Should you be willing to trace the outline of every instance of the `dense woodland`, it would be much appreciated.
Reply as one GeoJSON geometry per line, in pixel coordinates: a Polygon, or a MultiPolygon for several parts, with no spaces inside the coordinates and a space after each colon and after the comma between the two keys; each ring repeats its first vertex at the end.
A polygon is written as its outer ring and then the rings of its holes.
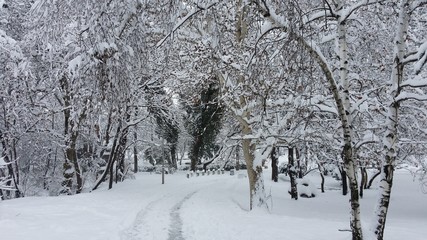
{"type": "MultiPolygon", "coordinates": [[[[239,160],[246,165],[251,193],[250,209],[267,206],[262,173],[267,159],[273,162],[272,168],[277,175],[277,156],[288,150],[288,171],[292,182],[314,168],[324,175],[336,167],[342,176],[344,194],[350,197],[351,218],[350,223],[353,239],[363,239],[359,201],[373,176],[367,176],[368,168],[380,178],[378,207],[373,215],[376,223],[372,230],[378,239],[382,239],[392,190],[394,169],[402,167],[410,168],[421,184],[426,184],[427,84],[427,0],[314,0],[238,0],[232,1],[182,0],[84,0],[0,0],[0,195],[2,200],[42,194],[69,195],[97,189],[103,181],[111,187],[133,176],[143,162],[154,165],[166,162],[173,169],[187,155],[191,162],[191,171],[217,164],[222,168],[239,160]]],[[[292,198],[298,199],[297,188],[294,184],[291,193],[292,198]]]]}

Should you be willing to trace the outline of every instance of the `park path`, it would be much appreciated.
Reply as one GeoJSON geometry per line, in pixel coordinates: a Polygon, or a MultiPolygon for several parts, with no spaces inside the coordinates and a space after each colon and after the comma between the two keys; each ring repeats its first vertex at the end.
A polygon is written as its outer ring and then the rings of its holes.
{"type": "MultiPolygon", "coordinates": [[[[199,191],[217,183],[218,180],[213,179],[210,181],[204,181],[197,184],[187,183],[188,184],[177,185],[172,191],[169,187],[167,192],[152,197],[154,198],[140,209],[130,227],[129,227],[123,231],[120,237],[121,240],[149,240],[153,239],[160,240],[185,240],[182,230],[183,221],[180,215],[180,210],[183,204],[199,191]]],[[[161,189],[162,185],[158,188],[161,189]]]]}

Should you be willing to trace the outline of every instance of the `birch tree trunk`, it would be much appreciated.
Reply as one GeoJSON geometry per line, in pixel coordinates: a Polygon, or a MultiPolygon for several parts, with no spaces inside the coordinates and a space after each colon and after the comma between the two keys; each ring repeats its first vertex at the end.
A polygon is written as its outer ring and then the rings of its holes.
{"type": "Polygon", "coordinates": [[[384,230],[390,202],[390,199],[393,182],[394,168],[397,153],[398,133],[398,124],[399,102],[395,100],[401,90],[400,83],[402,82],[403,74],[403,64],[402,62],[406,48],[405,39],[407,32],[409,17],[408,13],[409,9],[409,0],[402,0],[399,5],[399,13],[397,29],[394,41],[394,58],[392,72],[390,79],[391,87],[392,85],[391,94],[392,100],[388,107],[385,136],[383,140],[384,149],[383,150],[385,157],[382,168],[379,187],[380,197],[375,210],[375,217],[373,230],[378,240],[382,240],[384,236],[384,230]]]}
{"type": "Polygon", "coordinates": [[[291,199],[299,200],[298,199],[298,193],[297,189],[296,176],[297,172],[295,167],[294,154],[294,148],[292,147],[288,147],[288,171],[290,179],[291,187],[290,193],[291,195],[291,199]]]}
{"type": "MultiPolygon", "coordinates": [[[[350,193],[351,217],[350,225],[352,230],[352,239],[355,240],[363,239],[362,226],[361,227],[360,210],[359,195],[357,175],[357,163],[355,157],[355,152],[353,138],[353,121],[349,90],[348,67],[348,51],[346,34],[347,26],[347,20],[345,15],[337,17],[338,22],[337,31],[339,54],[338,52],[339,66],[339,74],[342,92],[341,94],[343,101],[344,112],[346,117],[346,124],[343,123],[344,136],[344,145],[342,154],[349,185],[350,193]]],[[[344,1],[337,1],[338,4],[337,11],[341,11],[344,7],[344,1]]]]}

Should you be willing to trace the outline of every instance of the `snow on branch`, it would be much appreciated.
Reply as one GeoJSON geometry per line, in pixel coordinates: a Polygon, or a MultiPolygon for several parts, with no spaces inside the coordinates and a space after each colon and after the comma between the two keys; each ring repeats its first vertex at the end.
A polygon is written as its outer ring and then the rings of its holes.
{"type": "Polygon", "coordinates": [[[340,14],[341,16],[342,21],[344,21],[348,19],[353,13],[354,12],[360,8],[364,6],[366,6],[382,2],[386,1],[384,0],[371,1],[369,0],[362,0],[347,8],[343,9],[343,12],[340,14]]]}
{"type": "Polygon", "coordinates": [[[181,21],[179,21],[167,35],[156,44],[156,48],[157,48],[163,45],[164,42],[174,33],[188,20],[199,13],[199,12],[207,10],[219,3],[220,2],[214,2],[206,7],[202,7],[198,5],[197,6],[194,10],[181,19],[181,21]]]}
{"type": "Polygon", "coordinates": [[[427,95],[416,94],[416,93],[401,92],[396,98],[395,101],[398,102],[408,100],[425,101],[427,101],[427,95]]]}
{"type": "Polygon", "coordinates": [[[355,149],[359,149],[364,145],[373,143],[377,143],[381,141],[380,140],[377,136],[370,132],[366,134],[365,134],[361,140],[355,145],[355,149]]]}
{"type": "Polygon", "coordinates": [[[303,19],[304,23],[304,24],[308,24],[319,19],[328,18],[335,18],[337,15],[337,13],[333,10],[329,4],[327,9],[321,9],[314,13],[308,16],[303,19]]]}
{"type": "Polygon", "coordinates": [[[412,53],[404,58],[402,62],[404,64],[415,62],[414,68],[415,74],[419,74],[420,73],[422,68],[425,64],[427,61],[427,41],[424,42],[424,43],[419,46],[417,51],[412,53]]]}
{"type": "Polygon", "coordinates": [[[421,76],[416,76],[415,78],[405,81],[401,84],[401,87],[415,87],[413,88],[422,87],[427,87],[427,79],[425,78],[419,77],[421,76]]]}
{"type": "Polygon", "coordinates": [[[427,41],[426,41],[419,47],[418,52],[418,60],[415,64],[414,66],[415,74],[419,74],[420,73],[422,68],[425,64],[427,61],[427,41]]]}

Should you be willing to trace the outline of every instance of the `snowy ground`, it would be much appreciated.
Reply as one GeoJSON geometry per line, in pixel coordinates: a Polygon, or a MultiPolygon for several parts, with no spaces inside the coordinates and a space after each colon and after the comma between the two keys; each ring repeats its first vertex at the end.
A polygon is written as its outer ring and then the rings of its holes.
{"type": "MultiPolygon", "coordinates": [[[[187,179],[184,172],[166,176],[166,184],[162,186],[160,174],[137,174],[135,180],[128,180],[115,186],[109,191],[102,189],[95,192],[66,197],[32,197],[0,202],[0,239],[11,240],[77,240],[134,240],[139,239],[176,240],[269,239],[297,239],[301,240],[324,239],[350,239],[350,232],[338,230],[349,229],[349,208],[348,197],[340,196],[339,183],[332,179],[327,179],[327,192],[313,199],[291,200],[287,192],[290,183],[285,180],[278,183],[271,182],[266,171],[266,192],[270,195],[270,212],[263,210],[248,211],[248,183],[246,178],[226,174],[195,177],[187,179]]],[[[386,230],[385,240],[399,240],[403,239],[420,240],[427,239],[427,194],[421,193],[418,182],[413,182],[409,173],[402,171],[397,172],[386,230]]],[[[369,227],[376,198],[376,190],[365,191],[365,197],[362,201],[362,214],[365,227],[369,227]]],[[[321,178],[312,174],[311,179],[315,184],[319,184],[321,178]]]]}

